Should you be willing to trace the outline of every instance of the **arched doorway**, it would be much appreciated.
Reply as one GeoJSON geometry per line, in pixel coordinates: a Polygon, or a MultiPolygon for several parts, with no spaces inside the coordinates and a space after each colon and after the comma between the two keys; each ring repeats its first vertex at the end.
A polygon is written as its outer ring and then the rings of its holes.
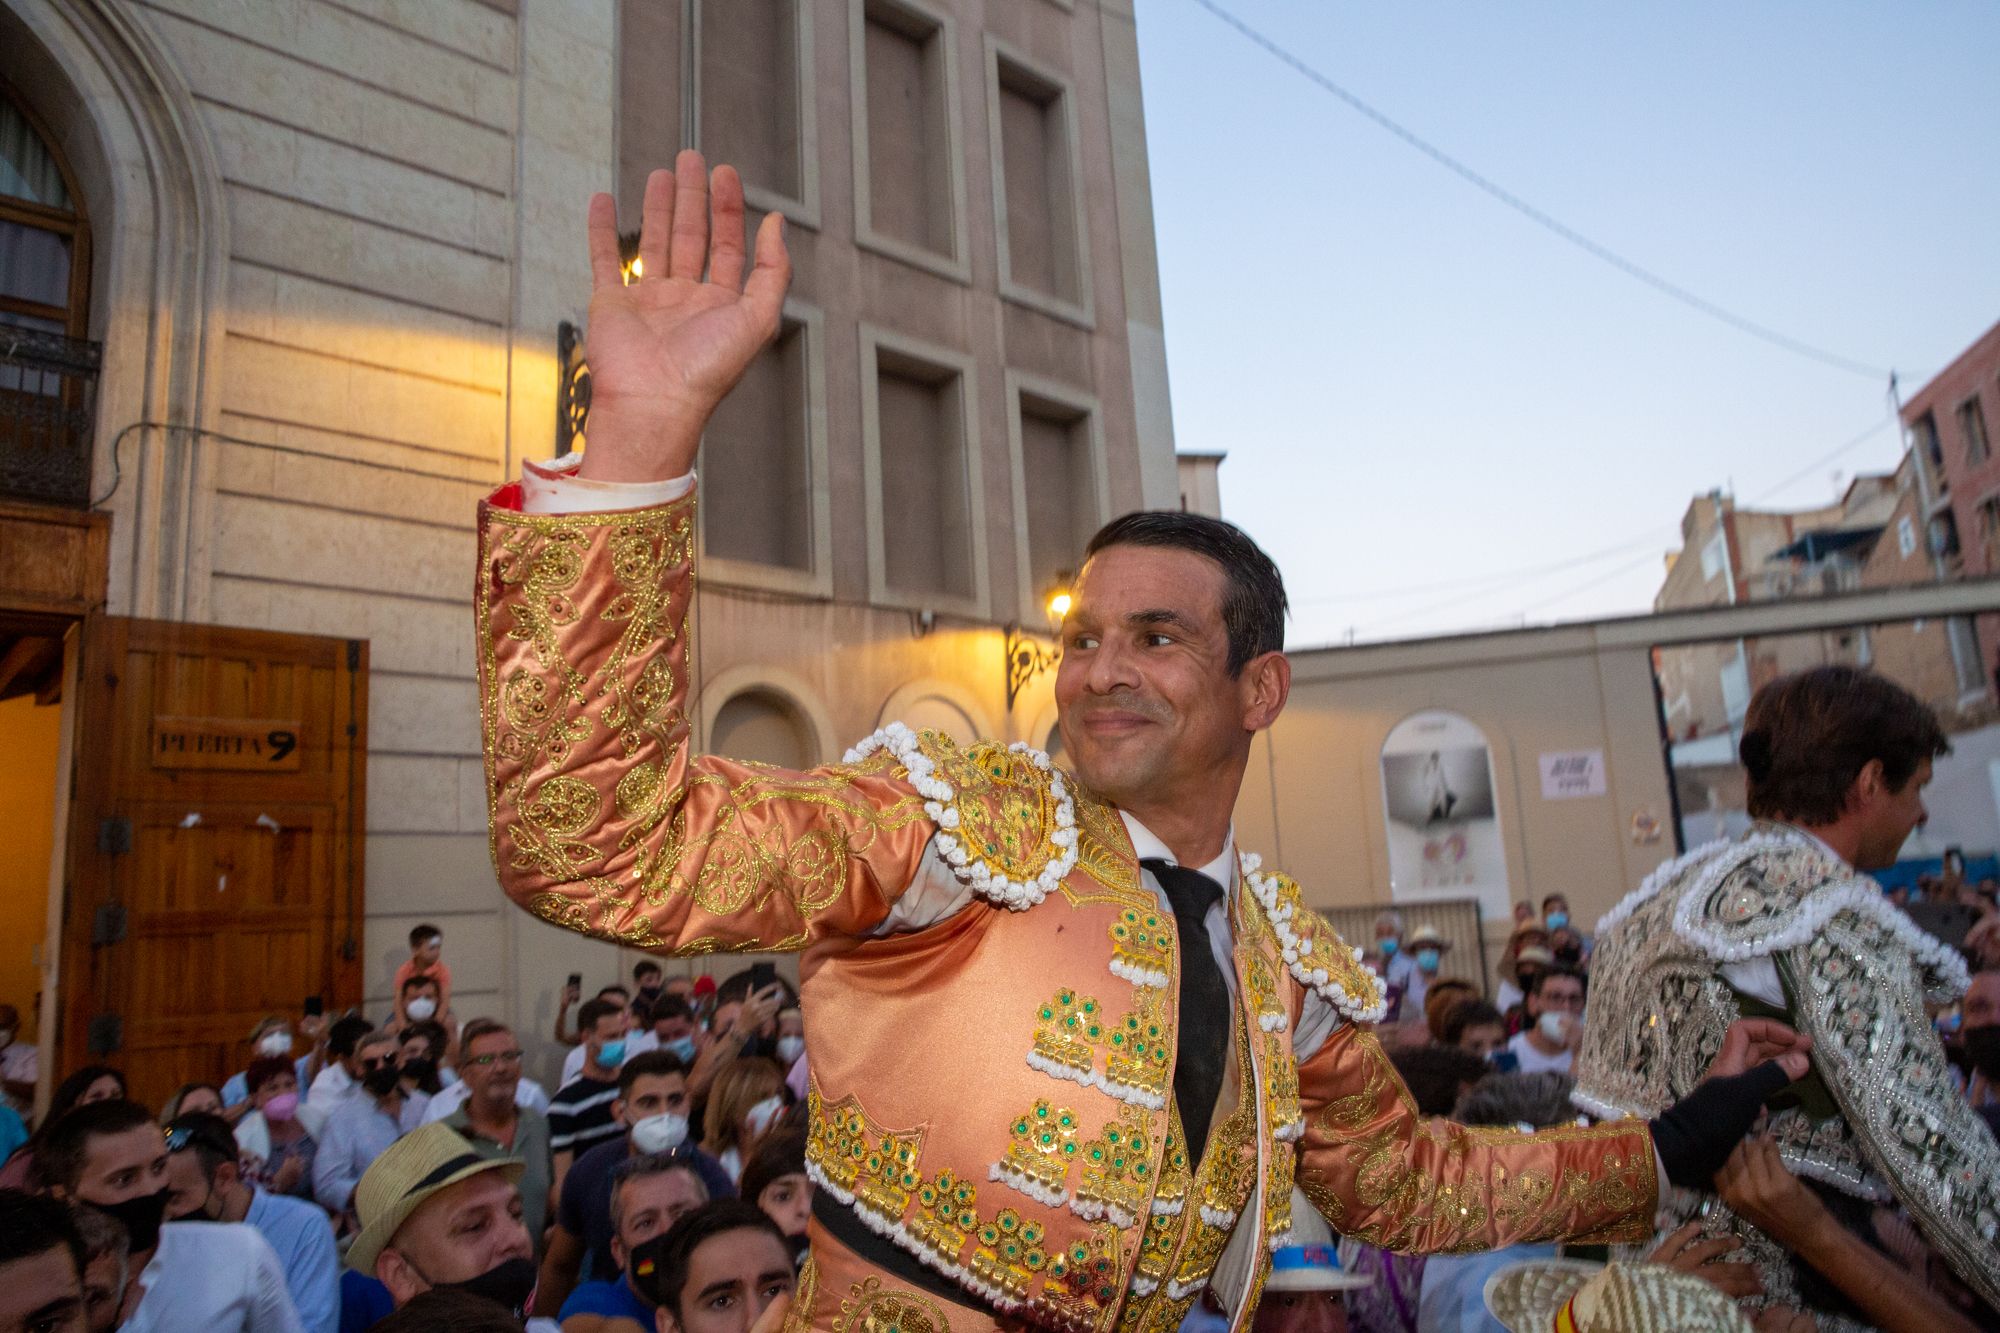
{"type": "Polygon", "coordinates": [[[799,708],[781,694],[771,689],[749,688],[729,697],[716,712],[711,728],[710,748],[715,754],[773,764],[788,769],[801,770],[813,767],[818,757],[812,727],[799,708]]]}

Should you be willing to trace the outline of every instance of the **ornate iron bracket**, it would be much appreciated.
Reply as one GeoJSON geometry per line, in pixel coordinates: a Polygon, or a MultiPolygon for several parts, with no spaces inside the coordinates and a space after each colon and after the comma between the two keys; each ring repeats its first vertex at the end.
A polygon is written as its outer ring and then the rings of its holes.
{"type": "Polygon", "coordinates": [[[1022,689],[1038,675],[1056,665],[1061,657],[1060,647],[1046,645],[1023,631],[1019,625],[1009,624],[1005,631],[1004,649],[1006,666],[1006,698],[1008,710],[1012,710],[1022,689]]]}

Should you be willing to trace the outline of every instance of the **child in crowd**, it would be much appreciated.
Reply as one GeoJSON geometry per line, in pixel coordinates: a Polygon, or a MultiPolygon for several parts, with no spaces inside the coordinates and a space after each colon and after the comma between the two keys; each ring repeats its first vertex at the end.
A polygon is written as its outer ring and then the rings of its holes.
{"type": "Polygon", "coordinates": [[[393,980],[393,992],[396,996],[394,1025],[399,1029],[413,1019],[404,1009],[406,985],[411,979],[420,977],[436,981],[438,987],[437,1014],[450,1011],[452,981],[449,967],[442,960],[442,933],[435,925],[421,924],[412,929],[408,937],[411,956],[400,965],[393,980]]]}

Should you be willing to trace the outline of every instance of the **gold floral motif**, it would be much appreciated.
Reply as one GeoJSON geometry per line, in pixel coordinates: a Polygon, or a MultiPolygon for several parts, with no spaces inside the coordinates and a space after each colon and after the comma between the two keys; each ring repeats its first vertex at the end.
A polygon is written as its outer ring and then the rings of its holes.
{"type": "Polygon", "coordinates": [[[1112,973],[1139,985],[1164,986],[1171,973],[1177,938],[1172,920],[1155,907],[1130,906],[1122,909],[1108,928],[1113,947],[1112,973]]]}
{"type": "Polygon", "coordinates": [[[943,1266],[955,1266],[966,1243],[979,1224],[976,1186],[947,1169],[924,1181],[916,1193],[920,1212],[908,1224],[909,1233],[943,1266]]]}
{"type": "Polygon", "coordinates": [[[1009,1128],[1011,1142],[1002,1161],[994,1168],[994,1177],[1045,1203],[1056,1205],[1065,1201],[1067,1176],[1071,1165],[1085,1149],[1078,1141],[1078,1121],[1075,1112],[1040,1098],[1030,1110],[1015,1118],[1009,1128]]]}
{"type": "Polygon", "coordinates": [[[809,1251],[800,1269],[792,1302],[781,1325],[781,1333],[804,1333],[811,1327],[818,1298],[819,1274],[816,1257],[809,1251]]]}
{"type": "Polygon", "coordinates": [[[918,748],[935,765],[935,777],[951,786],[953,796],[940,821],[973,864],[983,866],[990,875],[1022,883],[1034,882],[1066,850],[1053,840],[1060,829],[1051,771],[1036,764],[1027,754],[998,743],[983,742],[964,748],[935,732],[917,732],[918,748]]]}
{"type": "Polygon", "coordinates": [[[974,1277],[1012,1302],[1025,1303],[1034,1284],[1048,1267],[1051,1258],[1042,1245],[1045,1234],[1044,1224],[1031,1218],[1024,1218],[1014,1208],[1003,1208],[995,1217],[981,1225],[976,1232],[978,1245],[967,1265],[974,1277]]]}
{"type": "Polygon", "coordinates": [[[1149,1210],[1155,1174],[1146,1112],[1128,1105],[1094,1138],[1081,1146],[1082,1167],[1073,1210],[1086,1217],[1108,1216],[1118,1227],[1130,1226],[1149,1210]]]}
{"type": "Polygon", "coordinates": [[[1040,1008],[1029,1063],[1044,1072],[1156,1109],[1164,1105],[1173,1053],[1174,1030],[1165,1017],[1164,991],[1139,987],[1133,1009],[1119,1019],[1109,1019],[1100,1001],[1066,986],[1040,1008]]]}
{"type": "Polygon", "coordinates": [[[1157,905],[1154,895],[1143,888],[1137,858],[1128,834],[1115,808],[1084,791],[1072,776],[1064,776],[1074,794],[1078,832],[1077,866],[1110,894],[1102,898],[1074,891],[1066,881],[1062,891],[1076,904],[1105,901],[1133,904],[1143,908],[1157,905]]]}
{"type": "Polygon", "coordinates": [[[898,1222],[923,1181],[918,1167],[924,1136],[922,1128],[890,1133],[872,1123],[853,1096],[825,1106],[815,1085],[809,1087],[807,1161],[834,1194],[887,1222],[898,1222]]]}
{"type": "Polygon", "coordinates": [[[843,1300],[835,1327],[838,1333],[949,1333],[949,1321],[942,1308],[936,1301],[920,1293],[899,1287],[886,1287],[879,1278],[871,1277],[850,1288],[849,1296],[843,1300]]]}

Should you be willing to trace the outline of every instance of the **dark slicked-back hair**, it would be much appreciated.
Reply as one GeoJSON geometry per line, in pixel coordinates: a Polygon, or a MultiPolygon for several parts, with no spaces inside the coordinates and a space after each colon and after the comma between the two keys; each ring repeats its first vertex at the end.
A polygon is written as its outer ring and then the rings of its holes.
{"type": "Polygon", "coordinates": [[[59,1247],[67,1251],[75,1266],[80,1281],[86,1262],[85,1245],[65,1205],[52,1199],[15,1190],[0,1190],[0,1266],[44,1254],[59,1247]]]}
{"type": "Polygon", "coordinates": [[[1749,777],[1747,809],[1753,817],[1787,820],[1814,826],[1836,823],[1843,814],[1853,783],[1870,760],[1879,760],[1889,789],[1901,792],[1924,762],[1950,753],[1950,743],[1934,712],[1912,693],[1881,675],[1848,666],[1823,666],[1774,680],[1759,690],[1749,705],[1738,753],[1749,777]]]}
{"type": "Polygon", "coordinates": [[[1283,648],[1288,601],[1278,568],[1266,553],[1240,529],[1221,519],[1179,511],[1138,511],[1113,520],[1094,535],[1085,549],[1085,561],[1109,547],[1125,545],[1183,550],[1209,558],[1221,567],[1227,580],[1221,609],[1229,643],[1228,670],[1238,676],[1251,659],[1283,648]]]}

